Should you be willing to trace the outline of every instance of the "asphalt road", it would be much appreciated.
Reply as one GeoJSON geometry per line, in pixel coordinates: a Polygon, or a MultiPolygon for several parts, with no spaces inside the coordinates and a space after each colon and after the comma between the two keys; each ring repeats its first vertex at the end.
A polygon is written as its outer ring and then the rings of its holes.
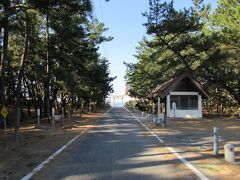
{"type": "Polygon", "coordinates": [[[88,132],[81,141],[77,144],[72,149],[67,151],[64,158],[57,158],[53,164],[49,164],[40,172],[34,176],[34,179],[87,179],[114,179],[133,180],[170,179],[198,179],[194,173],[189,169],[178,159],[171,153],[148,132],[141,126],[139,122],[134,119],[132,115],[127,112],[124,108],[113,108],[103,120],[99,121],[97,127],[88,132]]]}

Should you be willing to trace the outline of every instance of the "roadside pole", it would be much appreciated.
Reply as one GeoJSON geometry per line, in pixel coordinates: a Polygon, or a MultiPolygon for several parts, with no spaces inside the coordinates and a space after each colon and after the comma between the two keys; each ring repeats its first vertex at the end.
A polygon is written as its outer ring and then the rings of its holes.
{"type": "Polygon", "coordinates": [[[7,132],[6,119],[5,117],[4,120],[4,130],[5,142],[6,150],[8,147],[8,143],[7,132]]]}
{"type": "Polygon", "coordinates": [[[53,106],[52,111],[52,125],[54,128],[55,124],[55,108],[53,106]]]}
{"type": "Polygon", "coordinates": [[[157,127],[161,122],[160,117],[161,119],[160,115],[161,117],[160,106],[160,97],[158,97],[158,110],[157,114],[158,112],[157,119],[157,127]]]}
{"type": "Polygon", "coordinates": [[[174,102],[173,101],[172,106],[174,113],[174,120],[176,117],[176,103],[174,102]]]}
{"type": "Polygon", "coordinates": [[[214,155],[217,156],[218,156],[219,151],[219,147],[218,149],[219,146],[219,142],[218,144],[219,138],[219,128],[215,127],[214,128],[214,155]]]}
{"type": "Polygon", "coordinates": [[[155,107],[156,107],[154,102],[153,101],[152,108],[152,114],[155,114],[155,107]]]}
{"type": "Polygon", "coordinates": [[[37,126],[40,127],[40,109],[38,107],[37,112],[37,126]]]}
{"type": "Polygon", "coordinates": [[[8,146],[7,132],[6,118],[8,114],[8,111],[6,107],[4,105],[1,111],[2,117],[3,115],[4,127],[4,132],[5,140],[5,144],[6,150],[8,148],[7,144],[8,146]]]}
{"type": "Polygon", "coordinates": [[[68,112],[68,121],[72,120],[71,119],[71,112],[69,107],[68,112]]]}
{"type": "Polygon", "coordinates": [[[62,123],[64,120],[65,116],[64,107],[62,107],[62,123]]]}

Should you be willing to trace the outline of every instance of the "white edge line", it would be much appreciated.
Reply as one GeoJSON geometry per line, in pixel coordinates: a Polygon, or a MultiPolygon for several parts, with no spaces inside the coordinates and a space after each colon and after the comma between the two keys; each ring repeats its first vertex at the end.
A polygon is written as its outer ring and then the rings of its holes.
{"type": "Polygon", "coordinates": [[[106,116],[112,109],[112,106],[106,113],[102,115],[102,117],[106,116]]]}
{"type": "MultiPolygon", "coordinates": [[[[167,147],[167,146],[165,147],[171,152],[186,166],[193,172],[202,180],[210,180],[203,174],[195,167],[188,161],[177,152],[171,147],[167,147]]],[[[128,112],[130,114],[147,130],[161,143],[164,143],[164,141],[160,138],[150,129],[144,124],[133,114],[126,108],[125,108],[128,112]]]]}
{"type": "MultiPolygon", "coordinates": [[[[32,176],[38,172],[47,164],[52,160],[65,149],[71,144],[78,138],[85,133],[88,129],[89,128],[87,128],[83,130],[80,134],[76,136],[68,142],[54,153],[45,160],[35,168],[29,173],[20,179],[23,180],[29,180],[32,176]]],[[[112,108],[110,108],[107,112],[102,115],[102,117],[106,116],[112,108]]]]}

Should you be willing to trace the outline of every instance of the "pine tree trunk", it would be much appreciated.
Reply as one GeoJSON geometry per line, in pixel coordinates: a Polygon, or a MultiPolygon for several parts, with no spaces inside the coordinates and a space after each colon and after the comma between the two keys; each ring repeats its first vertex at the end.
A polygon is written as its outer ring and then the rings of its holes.
{"type": "Polygon", "coordinates": [[[47,40],[46,45],[46,59],[47,65],[46,70],[47,76],[44,87],[45,88],[44,97],[44,107],[45,117],[46,115],[48,119],[48,123],[50,123],[50,115],[51,117],[50,110],[50,77],[51,79],[50,73],[50,69],[49,52],[49,14],[47,10],[46,19],[46,42],[47,40]]]}
{"type": "Polygon", "coordinates": [[[17,77],[17,98],[16,102],[17,116],[15,127],[15,139],[18,144],[19,141],[19,131],[21,115],[21,95],[22,81],[24,73],[25,66],[27,58],[28,49],[29,41],[29,22],[27,13],[26,12],[25,26],[24,45],[22,54],[21,58],[20,65],[17,77]]]}
{"type": "Polygon", "coordinates": [[[1,74],[0,83],[0,106],[4,106],[5,104],[5,78],[6,64],[8,56],[8,42],[9,32],[8,28],[9,24],[8,18],[9,14],[8,7],[9,9],[9,4],[4,7],[5,15],[5,23],[3,37],[3,43],[2,54],[0,70],[1,74]]]}

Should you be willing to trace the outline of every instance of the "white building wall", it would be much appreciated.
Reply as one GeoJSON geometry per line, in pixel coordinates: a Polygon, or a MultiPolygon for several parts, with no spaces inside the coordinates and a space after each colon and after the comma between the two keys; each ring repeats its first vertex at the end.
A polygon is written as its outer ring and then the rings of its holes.
{"type": "Polygon", "coordinates": [[[167,95],[167,117],[174,117],[174,110],[171,110],[170,105],[170,96],[173,95],[198,95],[198,110],[175,110],[175,117],[180,118],[202,118],[202,99],[198,92],[170,92],[170,95],[167,95]]]}

